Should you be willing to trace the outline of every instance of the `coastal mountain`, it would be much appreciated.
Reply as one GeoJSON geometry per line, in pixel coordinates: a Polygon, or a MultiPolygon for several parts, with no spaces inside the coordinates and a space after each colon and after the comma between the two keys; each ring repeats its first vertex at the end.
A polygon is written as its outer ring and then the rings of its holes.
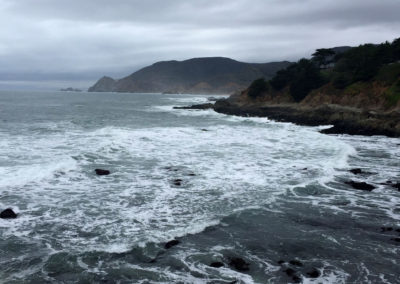
{"type": "Polygon", "coordinates": [[[289,66],[291,63],[287,61],[266,63],[246,63],[223,57],[209,57],[207,58],[195,58],[183,61],[166,61],[158,62],[152,65],[139,70],[128,76],[119,80],[115,80],[109,77],[104,77],[97,81],[95,85],[89,88],[88,92],[132,92],[155,93],[182,93],[229,94],[244,89],[254,80],[258,78],[270,79],[280,70],[289,66]]]}
{"type": "Polygon", "coordinates": [[[308,125],[335,125],[332,129],[326,130],[325,133],[342,133],[368,135],[384,135],[396,137],[400,137],[400,38],[390,43],[386,42],[378,45],[374,44],[366,44],[351,48],[333,49],[318,49],[313,55],[311,59],[302,59],[284,69],[278,71],[272,79],[268,81],[262,78],[253,81],[247,89],[227,99],[216,102],[214,110],[227,114],[265,116],[274,119],[308,125]]]}

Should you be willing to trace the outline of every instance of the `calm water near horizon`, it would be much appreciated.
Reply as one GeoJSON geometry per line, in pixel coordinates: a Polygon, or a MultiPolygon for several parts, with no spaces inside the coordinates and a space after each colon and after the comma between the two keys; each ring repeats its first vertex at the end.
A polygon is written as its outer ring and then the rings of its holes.
{"type": "Polygon", "coordinates": [[[387,181],[400,182],[400,138],[370,137],[341,135],[331,136],[318,133],[319,127],[306,127],[270,121],[266,118],[235,117],[216,113],[212,111],[174,110],[173,107],[205,102],[208,96],[194,95],[131,94],[113,93],[12,92],[0,91],[0,210],[10,207],[19,214],[18,219],[0,220],[0,283],[233,283],[285,283],[294,281],[285,272],[290,267],[303,283],[399,283],[400,243],[395,241],[400,235],[400,193],[396,188],[380,184],[387,181]],[[354,190],[343,182],[351,180],[368,182],[378,187],[371,192],[354,190]],[[239,271],[229,264],[234,257],[243,258],[249,265],[249,271],[239,271]],[[97,176],[93,171],[97,168],[109,169],[111,176],[97,176]],[[181,244],[164,250],[164,243],[176,238],[181,244]],[[356,176],[348,171],[353,168],[362,168],[366,174],[356,176]],[[210,267],[211,262],[225,263],[221,268],[210,267]],[[321,275],[315,279],[309,275],[316,270],[321,275]],[[393,227],[392,231],[382,232],[381,227],[393,227]],[[289,264],[291,260],[298,260],[302,265],[289,264]]]}

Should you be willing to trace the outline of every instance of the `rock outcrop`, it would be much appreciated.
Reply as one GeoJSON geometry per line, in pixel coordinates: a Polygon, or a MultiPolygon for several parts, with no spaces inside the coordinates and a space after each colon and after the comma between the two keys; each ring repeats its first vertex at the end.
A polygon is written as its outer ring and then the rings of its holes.
{"type": "Polygon", "coordinates": [[[8,208],[4,210],[0,213],[0,218],[3,219],[13,219],[17,218],[17,214],[10,208],[8,208]]]}
{"type": "Polygon", "coordinates": [[[311,106],[304,104],[288,103],[276,104],[272,104],[265,102],[252,101],[251,99],[246,100],[233,96],[228,99],[217,101],[214,106],[214,110],[220,113],[242,116],[252,116],[267,117],[276,121],[291,122],[301,125],[315,126],[324,125],[332,125],[333,127],[320,131],[327,134],[373,135],[385,135],[391,137],[400,137],[400,114],[399,110],[395,110],[384,112],[370,111],[347,106],[332,104],[322,104],[318,106],[311,106]]]}

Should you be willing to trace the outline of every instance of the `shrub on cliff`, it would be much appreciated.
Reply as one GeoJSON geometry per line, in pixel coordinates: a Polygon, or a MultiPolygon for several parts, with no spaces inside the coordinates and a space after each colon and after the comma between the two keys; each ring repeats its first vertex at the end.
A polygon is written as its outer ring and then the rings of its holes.
{"type": "Polygon", "coordinates": [[[248,96],[252,98],[255,98],[260,96],[264,92],[268,90],[268,84],[265,80],[264,78],[260,78],[254,81],[253,81],[248,90],[248,96]]]}
{"type": "Polygon", "coordinates": [[[351,82],[351,78],[347,74],[343,73],[336,73],[333,77],[332,81],[333,85],[336,89],[344,89],[348,86],[349,86],[351,82]]]}
{"type": "Polygon", "coordinates": [[[274,89],[279,90],[287,86],[290,86],[290,93],[293,98],[296,102],[299,102],[305,98],[310,91],[319,87],[323,85],[325,81],[317,65],[313,61],[305,59],[301,59],[301,60],[285,69],[278,72],[270,82],[271,85],[274,89]]]}
{"type": "Polygon", "coordinates": [[[295,78],[292,82],[290,86],[290,93],[293,98],[296,102],[300,102],[309,94],[311,90],[321,87],[325,82],[325,81],[318,67],[310,60],[302,59],[297,64],[297,72],[295,78]]]}
{"type": "Polygon", "coordinates": [[[400,39],[396,39],[392,43],[386,42],[378,45],[372,44],[366,44],[353,48],[342,54],[334,69],[335,73],[339,73],[344,75],[349,79],[347,85],[360,81],[368,81],[377,75],[382,66],[400,61],[400,39]]]}

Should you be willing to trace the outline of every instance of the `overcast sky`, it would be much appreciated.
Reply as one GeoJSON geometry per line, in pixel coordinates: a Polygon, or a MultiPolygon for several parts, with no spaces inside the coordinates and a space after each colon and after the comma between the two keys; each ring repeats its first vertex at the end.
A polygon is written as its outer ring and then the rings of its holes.
{"type": "Polygon", "coordinates": [[[141,0],[0,0],[0,88],[12,88],[18,86],[56,88],[72,86],[87,88],[103,75],[109,75],[115,78],[120,78],[156,61],[211,56],[223,56],[246,62],[266,62],[284,60],[297,60],[302,57],[309,57],[315,48],[368,43],[378,43],[400,37],[400,0],[141,0]]]}

